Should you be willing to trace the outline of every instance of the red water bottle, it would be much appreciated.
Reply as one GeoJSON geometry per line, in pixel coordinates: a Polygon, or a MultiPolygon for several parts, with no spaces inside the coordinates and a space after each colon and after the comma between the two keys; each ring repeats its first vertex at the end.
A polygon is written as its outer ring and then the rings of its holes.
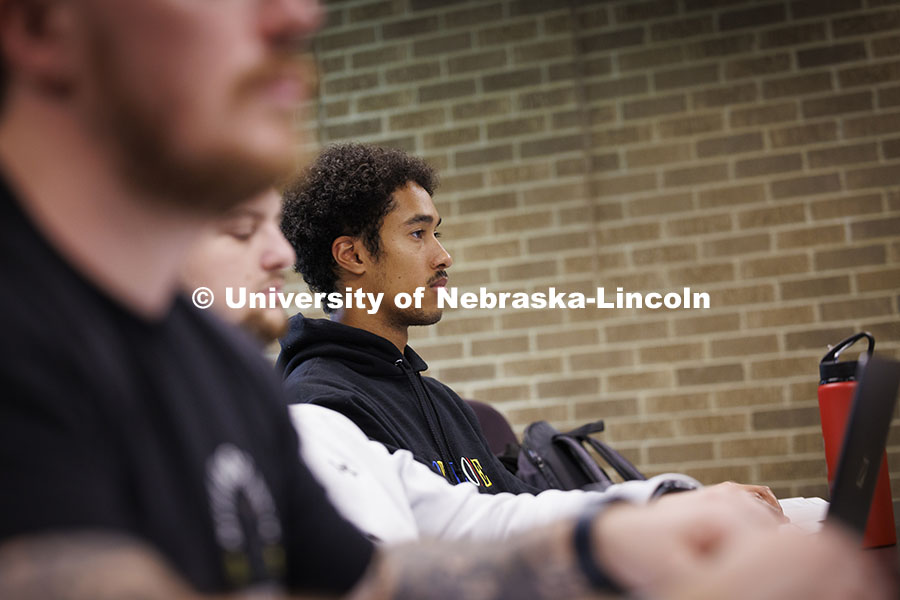
{"type": "MultiPolygon", "coordinates": [[[[868,341],[867,355],[872,356],[875,342],[873,336],[867,332],[861,332],[842,341],[832,348],[820,362],[820,381],[818,389],[818,398],[825,449],[829,490],[832,486],[839,460],[846,427],[856,386],[857,361],[838,361],[840,354],[859,340],[865,337],[868,341]]],[[[863,541],[863,548],[886,546],[896,544],[896,535],[886,451],[881,464],[863,541]]]]}

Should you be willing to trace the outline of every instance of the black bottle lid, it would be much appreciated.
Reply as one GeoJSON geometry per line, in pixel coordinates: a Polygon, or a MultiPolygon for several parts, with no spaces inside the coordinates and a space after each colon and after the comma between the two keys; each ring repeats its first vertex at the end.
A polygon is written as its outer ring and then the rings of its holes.
{"type": "Polygon", "coordinates": [[[820,362],[819,368],[820,372],[820,385],[830,383],[845,381],[856,381],[857,361],[838,361],[840,354],[860,339],[864,338],[868,340],[867,356],[871,356],[874,350],[875,342],[874,337],[868,332],[860,332],[843,340],[829,350],[820,362]]]}

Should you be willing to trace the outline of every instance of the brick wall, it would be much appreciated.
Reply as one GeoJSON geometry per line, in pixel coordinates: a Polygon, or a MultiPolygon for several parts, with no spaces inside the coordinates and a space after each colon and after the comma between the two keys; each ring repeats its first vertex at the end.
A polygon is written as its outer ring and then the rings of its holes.
{"type": "MultiPolygon", "coordinates": [[[[650,473],[680,469],[708,482],[730,479],[771,484],[778,494],[825,495],[825,471],[816,401],[817,363],[828,344],[862,328],[874,332],[881,352],[900,357],[900,3],[885,0],[773,1],[732,0],[574,1],[530,0],[336,0],[327,2],[330,22],[314,46],[321,70],[315,134],[321,144],[352,139],[400,147],[428,159],[443,175],[437,197],[447,247],[455,257],[450,283],[468,290],[539,291],[549,288],[592,293],[597,286],[647,292],[690,288],[711,293],[708,311],[598,310],[449,310],[437,326],[414,330],[412,341],[437,376],[467,396],[489,401],[519,426],[543,417],[562,427],[604,417],[609,439],[650,473]]],[[[895,498],[900,499],[900,426],[895,420],[889,448],[895,498]]]]}

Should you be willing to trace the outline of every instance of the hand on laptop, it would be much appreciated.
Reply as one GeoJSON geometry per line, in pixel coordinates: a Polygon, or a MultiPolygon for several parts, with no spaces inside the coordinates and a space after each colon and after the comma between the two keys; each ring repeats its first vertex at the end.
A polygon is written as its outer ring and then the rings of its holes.
{"type": "Polygon", "coordinates": [[[623,505],[613,506],[595,522],[596,555],[614,579],[634,592],[655,597],[673,588],[684,578],[702,573],[704,566],[725,547],[740,545],[740,539],[760,530],[776,530],[779,520],[771,509],[746,492],[741,486],[733,484],[717,486],[665,496],[647,506],[623,505]]]}
{"type": "Polygon", "coordinates": [[[768,486],[744,484],[729,481],[712,486],[709,488],[728,487],[734,488],[750,494],[756,499],[764,503],[772,509],[783,521],[787,520],[784,515],[783,510],[776,497],[768,486]]]}

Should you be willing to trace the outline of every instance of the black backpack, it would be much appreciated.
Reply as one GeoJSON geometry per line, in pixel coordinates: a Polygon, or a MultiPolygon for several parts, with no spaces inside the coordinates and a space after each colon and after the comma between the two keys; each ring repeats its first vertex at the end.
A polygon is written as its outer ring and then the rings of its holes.
{"type": "Polygon", "coordinates": [[[627,459],[603,442],[590,435],[604,431],[604,424],[601,419],[562,434],[545,421],[537,421],[527,427],[518,453],[516,475],[525,482],[539,489],[585,489],[604,490],[614,482],[606,471],[586,449],[585,444],[592,449],[624,480],[646,480],[645,476],[627,459]]]}

